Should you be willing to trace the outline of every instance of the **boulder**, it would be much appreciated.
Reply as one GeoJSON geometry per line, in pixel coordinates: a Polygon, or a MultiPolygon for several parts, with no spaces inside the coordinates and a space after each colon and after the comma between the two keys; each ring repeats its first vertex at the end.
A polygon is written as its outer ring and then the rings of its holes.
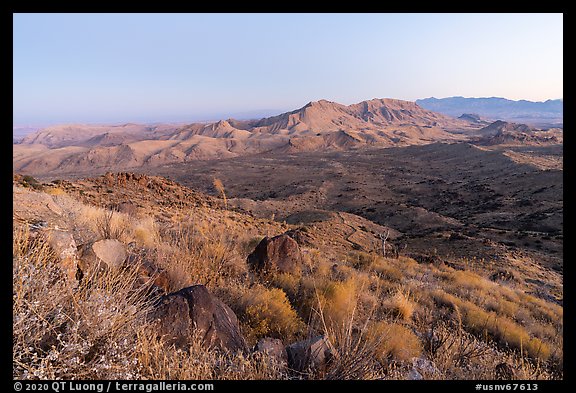
{"type": "Polygon", "coordinates": [[[253,271],[264,274],[276,271],[293,274],[300,272],[303,259],[298,243],[285,233],[271,238],[266,237],[260,242],[252,253],[248,256],[247,261],[249,266],[253,271]]]}
{"type": "Polygon", "coordinates": [[[79,264],[81,271],[85,272],[92,268],[98,268],[103,269],[108,268],[116,270],[121,268],[126,260],[127,254],[124,244],[115,239],[106,239],[86,244],[81,247],[81,254],[79,264]]]}
{"type": "Polygon", "coordinates": [[[274,358],[278,361],[282,363],[287,363],[287,352],[285,347],[281,340],[267,337],[265,337],[258,341],[254,348],[254,352],[266,353],[270,356],[274,358]]]}
{"type": "Polygon", "coordinates": [[[174,344],[183,349],[189,348],[195,338],[199,337],[206,348],[213,347],[231,351],[247,351],[246,342],[240,331],[237,317],[229,307],[209,292],[204,285],[195,285],[167,295],[163,296],[153,312],[152,316],[159,336],[163,337],[168,345],[174,344]]]}
{"type": "Polygon", "coordinates": [[[300,372],[304,371],[310,368],[318,370],[325,370],[327,366],[336,352],[334,348],[329,341],[324,335],[321,335],[294,343],[286,347],[289,367],[300,372]]]}

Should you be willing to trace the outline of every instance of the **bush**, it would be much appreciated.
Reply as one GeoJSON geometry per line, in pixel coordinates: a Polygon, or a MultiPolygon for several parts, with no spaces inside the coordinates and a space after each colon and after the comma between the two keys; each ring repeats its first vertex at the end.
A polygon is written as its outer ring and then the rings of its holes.
{"type": "Polygon", "coordinates": [[[358,287],[356,280],[351,278],[343,282],[326,282],[323,288],[320,289],[318,294],[325,321],[329,325],[340,326],[348,320],[350,316],[354,311],[357,305],[358,287]]]}
{"type": "Polygon", "coordinates": [[[364,270],[369,269],[373,265],[377,258],[377,256],[373,254],[368,253],[361,251],[352,251],[347,254],[346,260],[350,265],[356,269],[360,270],[364,270]]]}
{"type": "Polygon", "coordinates": [[[36,190],[41,190],[45,187],[33,177],[29,175],[24,175],[22,178],[22,185],[25,187],[30,187],[36,190]]]}
{"type": "Polygon", "coordinates": [[[259,286],[253,288],[246,292],[239,302],[239,318],[247,328],[245,333],[249,341],[255,342],[259,339],[267,336],[281,339],[289,342],[293,341],[299,336],[303,335],[305,328],[305,324],[298,316],[288,300],[283,290],[278,288],[267,288],[259,286]]]}
{"type": "Polygon", "coordinates": [[[416,308],[416,304],[411,300],[411,295],[409,290],[398,289],[393,297],[384,302],[384,308],[393,314],[393,316],[402,320],[406,322],[410,321],[414,312],[416,308]]]}
{"type": "Polygon", "coordinates": [[[418,357],[422,352],[422,344],[416,335],[409,329],[397,323],[391,323],[384,321],[373,323],[368,330],[368,338],[377,346],[377,355],[382,362],[391,359],[395,360],[406,361],[414,357],[418,357]]]}

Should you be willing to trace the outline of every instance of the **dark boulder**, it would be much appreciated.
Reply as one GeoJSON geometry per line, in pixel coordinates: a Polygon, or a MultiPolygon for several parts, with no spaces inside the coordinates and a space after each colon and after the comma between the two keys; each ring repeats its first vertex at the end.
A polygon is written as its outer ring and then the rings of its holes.
{"type": "Polygon", "coordinates": [[[286,273],[290,273],[294,274],[300,272],[303,259],[298,243],[285,233],[271,238],[266,237],[260,242],[252,253],[248,256],[247,261],[250,268],[254,271],[261,274],[271,273],[276,271],[286,273]]]}
{"type": "Polygon", "coordinates": [[[288,364],[291,369],[302,372],[311,369],[325,371],[327,366],[335,354],[335,350],[329,341],[324,335],[321,335],[294,343],[286,347],[288,359],[288,364]]]}
{"type": "Polygon", "coordinates": [[[167,295],[162,297],[154,311],[152,317],[156,324],[158,335],[162,336],[169,345],[173,344],[183,349],[188,349],[195,337],[199,337],[205,347],[215,347],[231,351],[246,351],[247,347],[244,338],[241,333],[237,318],[233,311],[225,304],[209,292],[204,285],[195,285],[167,295]]]}

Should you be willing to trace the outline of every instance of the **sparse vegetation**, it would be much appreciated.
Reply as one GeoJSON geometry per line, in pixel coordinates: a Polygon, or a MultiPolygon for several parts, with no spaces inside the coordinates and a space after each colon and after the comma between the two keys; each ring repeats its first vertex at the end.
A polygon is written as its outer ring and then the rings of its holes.
{"type": "Polygon", "coordinates": [[[279,338],[290,342],[294,341],[298,338],[304,337],[306,333],[306,328],[304,323],[296,313],[291,305],[282,289],[276,288],[267,288],[259,286],[253,288],[245,293],[239,301],[237,305],[239,317],[246,327],[245,334],[249,341],[254,343],[259,339],[265,337],[270,337],[279,338]]]}
{"type": "Polygon", "coordinates": [[[426,379],[494,379],[496,365],[505,362],[514,370],[514,378],[547,379],[562,377],[563,307],[528,293],[518,284],[490,280],[478,272],[455,269],[451,266],[420,263],[409,257],[388,258],[357,250],[342,254],[328,254],[319,248],[303,247],[304,261],[301,274],[275,272],[264,282],[247,270],[246,258],[262,237],[263,229],[278,233],[284,231],[280,225],[263,220],[240,226],[234,212],[214,208],[205,214],[202,207],[185,210],[178,206],[154,215],[127,214],[82,203],[60,183],[63,192],[50,195],[55,204],[64,211],[78,242],[115,237],[125,244],[134,243],[130,251],[138,260],[149,262],[167,272],[169,292],[202,283],[236,312],[244,335],[251,346],[264,337],[280,338],[285,345],[316,335],[325,335],[333,348],[333,357],[324,369],[293,373],[272,358],[260,353],[227,353],[203,347],[198,338],[187,351],[168,346],[151,334],[147,316],[156,299],[141,285],[134,266],[93,275],[75,288],[65,279],[53,250],[20,221],[15,222],[13,241],[13,374],[14,378],[153,379],[264,379],[304,378],[347,379],[405,379],[415,363],[431,364],[419,372],[426,379]]]}
{"type": "Polygon", "coordinates": [[[220,179],[216,178],[214,178],[213,181],[213,185],[216,190],[221,196],[223,200],[225,210],[226,208],[227,210],[227,200],[223,183],[220,179]]]}

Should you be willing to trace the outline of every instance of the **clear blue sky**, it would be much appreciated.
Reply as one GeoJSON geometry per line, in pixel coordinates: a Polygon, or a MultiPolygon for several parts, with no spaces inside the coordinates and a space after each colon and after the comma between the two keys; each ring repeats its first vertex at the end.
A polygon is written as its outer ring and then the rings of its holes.
{"type": "Polygon", "coordinates": [[[15,124],[41,124],[75,122],[181,121],[220,118],[230,115],[255,114],[269,110],[284,111],[298,108],[313,100],[324,99],[349,104],[368,99],[386,97],[411,100],[433,96],[438,98],[451,96],[482,97],[497,96],[512,99],[544,100],[563,97],[563,14],[15,14],[13,32],[13,111],[15,124]]]}

